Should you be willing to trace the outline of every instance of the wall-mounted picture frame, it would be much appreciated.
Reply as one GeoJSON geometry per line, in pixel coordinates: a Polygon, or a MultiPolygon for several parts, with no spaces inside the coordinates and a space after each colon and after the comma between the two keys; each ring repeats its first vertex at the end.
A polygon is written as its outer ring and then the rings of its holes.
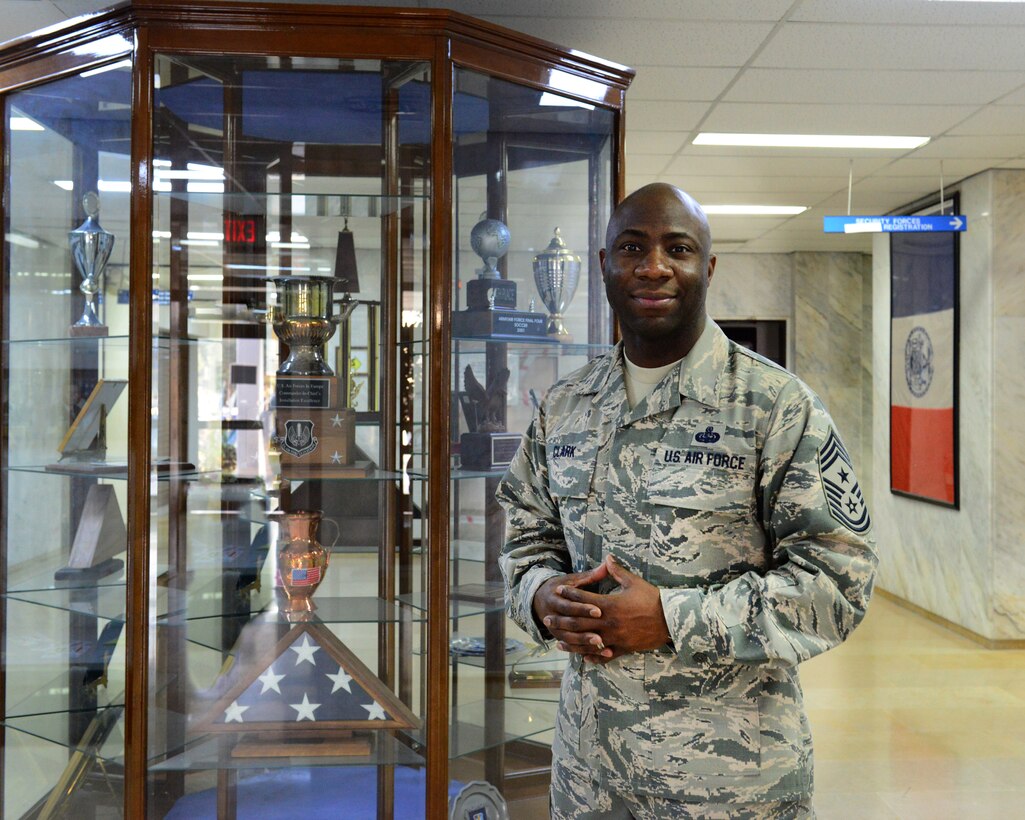
{"type": "MultiPolygon", "coordinates": [[[[890,436],[890,488],[892,493],[956,509],[959,504],[958,380],[959,374],[959,234],[955,232],[890,233],[891,323],[890,436]]],[[[958,214],[957,195],[919,211],[915,215],[958,214]]]]}

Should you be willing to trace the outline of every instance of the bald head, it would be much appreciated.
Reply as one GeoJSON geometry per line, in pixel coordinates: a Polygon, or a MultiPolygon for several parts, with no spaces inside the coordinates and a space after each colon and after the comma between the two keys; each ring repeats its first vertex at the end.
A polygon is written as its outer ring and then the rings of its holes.
{"type": "Polygon", "coordinates": [[[706,215],[700,204],[691,196],[679,188],[667,183],[657,182],[643,186],[629,195],[616,206],[609,221],[605,239],[606,248],[611,247],[615,238],[629,222],[639,219],[645,220],[648,214],[663,212],[667,209],[681,209],[690,217],[706,260],[711,252],[711,234],[706,215]]]}

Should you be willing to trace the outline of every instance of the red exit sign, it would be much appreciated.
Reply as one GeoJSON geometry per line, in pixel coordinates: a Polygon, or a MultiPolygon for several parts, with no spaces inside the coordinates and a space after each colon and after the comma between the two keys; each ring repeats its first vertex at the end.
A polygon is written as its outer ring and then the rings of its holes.
{"type": "Polygon", "coordinates": [[[224,235],[226,243],[237,245],[256,245],[258,241],[258,227],[256,218],[241,218],[225,217],[224,222],[224,235]]]}

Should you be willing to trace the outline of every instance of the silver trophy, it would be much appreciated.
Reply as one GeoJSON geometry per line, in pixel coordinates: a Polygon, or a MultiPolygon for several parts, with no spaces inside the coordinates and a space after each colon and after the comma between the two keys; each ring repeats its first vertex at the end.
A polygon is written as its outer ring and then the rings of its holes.
{"type": "Polygon", "coordinates": [[[496,266],[498,259],[505,255],[509,248],[511,237],[508,227],[501,220],[484,218],[483,214],[481,220],[472,228],[470,238],[472,250],[484,261],[484,267],[478,271],[478,278],[485,279],[500,279],[501,275],[496,266]]]}
{"type": "Polygon", "coordinates": [[[560,229],[556,226],[553,238],[546,249],[535,256],[533,260],[534,279],[542,302],[549,312],[547,334],[567,342],[571,337],[563,322],[563,315],[576,290],[581,268],[581,259],[566,247],[562,239],[560,229]]]}
{"type": "Polygon", "coordinates": [[[115,236],[101,227],[98,221],[99,199],[95,192],[89,192],[83,197],[82,204],[87,217],[79,227],[69,233],[69,242],[73,260],[81,278],[80,290],[85,298],[83,313],[71,328],[71,335],[84,335],[103,336],[107,334],[107,328],[99,319],[96,312],[96,296],[101,288],[101,279],[113,248],[115,236]]]}
{"type": "Polygon", "coordinates": [[[339,315],[334,315],[333,280],[326,277],[283,276],[273,280],[278,290],[279,302],[272,313],[272,322],[275,335],[290,348],[288,355],[277,370],[278,375],[333,376],[333,371],[324,360],[322,348],[334,333],[337,324],[347,318],[357,303],[348,297],[341,303],[339,315]]]}

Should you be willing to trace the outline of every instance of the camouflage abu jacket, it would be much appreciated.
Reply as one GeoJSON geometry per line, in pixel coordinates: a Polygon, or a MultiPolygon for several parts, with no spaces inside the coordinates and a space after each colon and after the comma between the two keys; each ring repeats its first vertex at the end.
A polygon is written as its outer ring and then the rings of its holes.
{"type": "Polygon", "coordinates": [[[539,642],[547,641],[532,613],[533,594],[548,577],[595,567],[610,552],[626,567],[657,586],[673,642],[660,650],[624,655],[603,666],[584,664],[574,654],[564,675],[554,753],[576,755],[600,776],[636,792],[696,801],[766,801],[806,797],[812,789],[812,747],[796,665],[842,642],[862,619],[870,594],[877,558],[868,535],[870,519],[849,458],[824,407],[806,385],[786,371],[729,341],[711,320],[679,371],[673,371],[631,411],[627,405],[620,345],[551,388],[497,492],[508,516],[507,540],[501,558],[511,616],[539,642]]]}

